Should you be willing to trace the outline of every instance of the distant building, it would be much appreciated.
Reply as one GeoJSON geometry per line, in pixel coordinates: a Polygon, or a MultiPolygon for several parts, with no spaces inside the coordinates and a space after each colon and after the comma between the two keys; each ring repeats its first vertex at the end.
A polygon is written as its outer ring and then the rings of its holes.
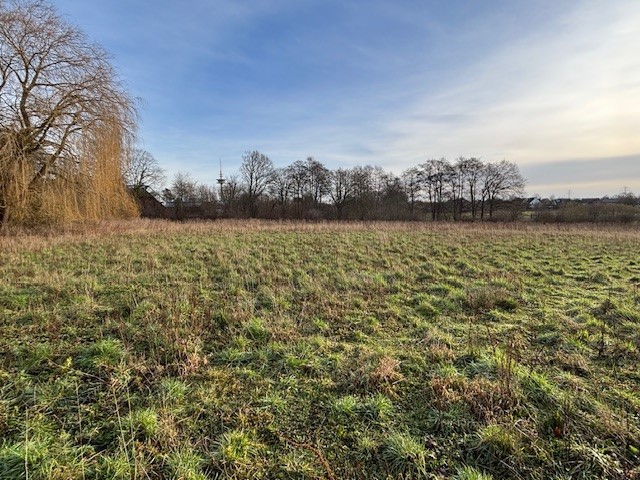
{"type": "Polygon", "coordinates": [[[529,210],[536,210],[542,207],[542,202],[540,198],[536,197],[531,197],[527,199],[527,203],[526,208],[529,210]]]}
{"type": "Polygon", "coordinates": [[[145,186],[143,187],[129,187],[129,190],[133,197],[137,200],[140,210],[141,217],[148,218],[171,218],[171,211],[157,198],[155,194],[149,187],[145,186]]]}

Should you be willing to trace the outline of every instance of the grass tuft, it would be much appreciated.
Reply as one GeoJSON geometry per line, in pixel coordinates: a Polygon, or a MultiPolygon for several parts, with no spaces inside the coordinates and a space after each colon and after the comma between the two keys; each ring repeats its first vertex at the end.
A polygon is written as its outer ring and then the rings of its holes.
{"type": "Polygon", "coordinates": [[[172,452],[167,456],[166,463],[171,473],[171,478],[178,480],[204,480],[207,478],[201,470],[201,469],[205,462],[203,458],[197,454],[190,447],[183,447],[178,450],[172,452]]]}
{"type": "Polygon", "coordinates": [[[160,425],[157,412],[149,408],[134,410],[126,417],[124,425],[127,430],[133,433],[137,438],[146,439],[152,439],[160,432],[160,425]]]}
{"type": "Polygon", "coordinates": [[[241,470],[249,468],[259,453],[261,448],[259,444],[253,440],[253,436],[242,430],[232,430],[222,434],[216,443],[215,458],[225,469],[236,469],[241,470]]]}
{"type": "Polygon", "coordinates": [[[389,466],[392,472],[397,475],[415,474],[426,475],[427,469],[428,461],[432,459],[432,452],[428,452],[421,442],[409,435],[404,433],[393,433],[385,440],[382,453],[382,457],[389,466]]]}
{"type": "Polygon", "coordinates": [[[490,474],[484,473],[471,466],[466,466],[458,470],[453,480],[493,480],[493,478],[490,474]]]}
{"type": "Polygon", "coordinates": [[[120,340],[114,339],[104,339],[96,342],[89,346],[79,357],[79,365],[83,368],[94,370],[113,368],[117,366],[124,361],[126,355],[126,351],[120,340]]]}

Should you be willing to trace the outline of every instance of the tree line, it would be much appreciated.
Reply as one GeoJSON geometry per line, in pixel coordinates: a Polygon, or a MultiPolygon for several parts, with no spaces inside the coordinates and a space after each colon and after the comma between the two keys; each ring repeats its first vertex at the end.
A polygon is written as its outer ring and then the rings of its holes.
{"type": "Polygon", "coordinates": [[[516,164],[505,160],[497,162],[484,162],[477,158],[459,158],[452,162],[445,159],[430,159],[397,175],[376,166],[360,166],[331,170],[312,156],[277,169],[268,156],[258,151],[244,153],[238,175],[231,176],[218,185],[199,184],[186,173],[178,173],[169,187],[162,191],[162,198],[170,204],[216,203],[220,208],[216,211],[220,216],[233,217],[293,219],[385,220],[408,220],[428,217],[433,220],[494,219],[498,208],[524,193],[525,182],[516,164]]]}

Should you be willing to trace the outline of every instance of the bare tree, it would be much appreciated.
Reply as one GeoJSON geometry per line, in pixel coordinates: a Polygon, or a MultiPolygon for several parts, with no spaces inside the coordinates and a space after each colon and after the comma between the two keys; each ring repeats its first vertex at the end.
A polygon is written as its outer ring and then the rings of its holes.
{"type": "Polygon", "coordinates": [[[287,206],[291,192],[291,181],[287,169],[281,168],[274,171],[273,181],[270,186],[269,192],[274,199],[273,209],[278,203],[280,206],[280,214],[283,219],[286,215],[287,206]]]}
{"type": "Polygon", "coordinates": [[[464,195],[465,179],[463,170],[460,166],[463,159],[462,157],[457,159],[456,163],[450,167],[450,172],[448,176],[449,186],[449,190],[451,197],[451,202],[453,217],[454,220],[461,220],[463,213],[465,200],[464,195]]]}
{"type": "Polygon", "coordinates": [[[176,198],[176,196],[175,196],[170,188],[164,188],[161,194],[162,199],[167,203],[174,202],[176,198]]]}
{"type": "Polygon", "coordinates": [[[197,198],[198,186],[197,182],[192,179],[190,173],[178,172],[175,175],[170,189],[175,201],[183,203],[186,202],[194,202],[197,198]]]}
{"type": "MultiPolygon", "coordinates": [[[[0,189],[0,216],[4,227],[12,215],[19,216],[29,201],[29,196],[38,195],[45,191],[44,185],[56,181],[76,196],[87,188],[78,179],[96,177],[95,172],[118,166],[118,176],[121,180],[121,152],[134,126],[135,114],[130,97],[120,83],[103,49],[87,40],[80,30],[70,25],[50,6],[40,0],[14,0],[0,3],[0,138],[2,182],[0,189]],[[106,143],[104,135],[110,135],[110,140],[106,143]]],[[[93,189],[113,188],[105,183],[100,186],[92,185],[93,189]]],[[[101,195],[106,196],[109,192],[101,191],[101,195]]]]}
{"type": "Polygon", "coordinates": [[[290,186],[291,193],[295,208],[295,214],[297,218],[302,218],[302,209],[305,196],[309,183],[308,170],[305,162],[298,160],[286,168],[287,175],[290,186]]]}
{"type": "Polygon", "coordinates": [[[240,198],[242,192],[242,188],[236,176],[231,175],[220,188],[220,200],[222,204],[224,215],[229,216],[235,215],[237,211],[240,198]]]}
{"type": "Polygon", "coordinates": [[[485,210],[485,205],[488,205],[489,211],[489,217],[492,219],[497,201],[501,199],[509,199],[522,194],[525,186],[525,181],[515,163],[504,160],[496,163],[489,163],[485,165],[483,180],[481,214],[484,218],[485,210]]]}
{"type": "Polygon", "coordinates": [[[421,182],[424,187],[431,208],[432,220],[438,220],[443,217],[445,204],[449,193],[447,189],[452,171],[452,167],[444,157],[440,159],[431,159],[418,167],[421,175],[421,182]]]}
{"type": "Polygon", "coordinates": [[[186,217],[200,216],[206,218],[213,218],[217,216],[216,193],[216,187],[213,185],[200,184],[192,178],[189,173],[181,172],[177,172],[173,179],[170,189],[165,189],[163,195],[165,201],[174,203],[175,219],[183,219],[186,217]]]}
{"type": "Polygon", "coordinates": [[[258,211],[257,202],[260,196],[262,195],[273,180],[275,171],[272,162],[268,156],[257,151],[245,152],[240,169],[241,175],[245,184],[248,204],[248,210],[251,217],[256,217],[258,211]]]}
{"type": "Polygon", "coordinates": [[[409,209],[409,213],[412,219],[414,216],[416,203],[419,200],[422,189],[422,185],[420,181],[420,173],[418,168],[414,167],[403,172],[401,178],[402,184],[407,198],[409,209]]]}
{"type": "Polygon", "coordinates": [[[308,187],[309,181],[307,168],[305,162],[299,160],[287,167],[287,173],[291,186],[292,194],[295,199],[302,200],[308,187]]]}
{"type": "Polygon", "coordinates": [[[355,192],[352,171],[343,169],[338,169],[331,174],[331,187],[329,191],[329,195],[333,204],[336,208],[338,219],[342,219],[344,207],[353,201],[355,192]]]}
{"type": "Polygon", "coordinates": [[[384,189],[380,198],[379,216],[384,219],[389,220],[403,220],[407,218],[406,213],[406,207],[408,203],[408,198],[403,185],[401,178],[392,174],[386,174],[385,177],[384,189]]]}
{"type": "Polygon", "coordinates": [[[215,203],[217,200],[216,188],[215,185],[197,184],[195,191],[195,197],[198,202],[207,203],[215,203]]]}
{"type": "Polygon", "coordinates": [[[160,187],[165,182],[165,173],[151,153],[143,149],[133,148],[127,157],[125,163],[125,169],[123,175],[126,183],[135,193],[147,187],[156,188],[160,187]]]}
{"type": "Polygon", "coordinates": [[[379,166],[372,166],[370,180],[371,187],[371,191],[374,203],[375,213],[376,217],[379,214],[386,194],[389,186],[393,181],[393,176],[387,172],[385,172],[383,168],[379,166]]]}
{"type": "Polygon", "coordinates": [[[481,195],[481,187],[480,182],[483,176],[484,166],[480,159],[474,157],[470,158],[460,157],[456,163],[456,168],[461,176],[461,179],[464,186],[464,192],[468,197],[472,218],[476,220],[478,211],[479,201],[478,196],[481,195]]]}
{"type": "Polygon", "coordinates": [[[313,203],[313,206],[316,207],[321,203],[323,198],[327,195],[330,185],[331,180],[330,175],[330,171],[321,163],[311,156],[306,159],[306,165],[309,193],[313,203]]]}
{"type": "Polygon", "coordinates": [[[184,204],[192,204],[198,200],[198,189],[199,187],[196,181],[192,179],[189,173],[179,172],[175,174],[170,190],[170,192],[174,206],[175,218],[181,220],[185,218],[188,205],[184,204]]]}
{"type": "Polygon", "coordinates": [[[363,167],[357,166],[351,169],[351,174],[353,185],[353,190],[354,202],[357,211],[356,213],[359,220],[365,220],[371,217],[375,206],[375,195],[373,177],[374,167],[367,165],[363,167]]]}

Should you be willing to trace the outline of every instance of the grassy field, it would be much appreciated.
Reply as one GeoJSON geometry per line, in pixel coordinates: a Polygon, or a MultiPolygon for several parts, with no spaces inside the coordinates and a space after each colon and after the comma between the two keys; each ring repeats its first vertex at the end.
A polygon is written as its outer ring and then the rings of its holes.
{"type": "Polygon", "coordinates": [[[640,231],[537,226],[380,224],[328,225],[248,223],[177,224],[140,222],[99,225],[96,231],[0,239],[0,479],[223,478],[455,478],[459,479],[544,478],[640,478],[640,231]]]}

